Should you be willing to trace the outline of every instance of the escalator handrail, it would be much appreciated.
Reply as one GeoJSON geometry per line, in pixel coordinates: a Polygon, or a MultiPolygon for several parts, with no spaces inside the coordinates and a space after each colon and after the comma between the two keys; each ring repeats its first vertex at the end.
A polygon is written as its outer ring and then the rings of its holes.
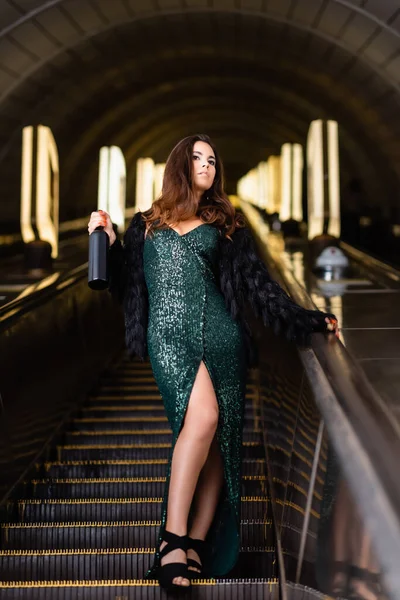
{"type": "Polygon", "coordinates": [[[340,241],[340,248],[349,256],[356,261],[360,263],[365,267],[368,267],[378,272],[386,278],[390,280],[391,284],[400,285],[400,270],[390,264],[370,255],[363,251],[341,240],[340,241]]]}
{"type": "Polygon", "coordinates": [[[40,304],[63,292],[67,288],[73,286],[87,276],[88,262],[86,262],[68,271],[60,272],[56,272],[47,276],[42,280],[36,283],[31,286],[27,286],[27,293],[19,296],[4,305],[0,309],[0,331],[9,327],[10,323],[21,316],[28,311],[40,304]],[[49,282],[47,285],[46,280],[49,282]]]}

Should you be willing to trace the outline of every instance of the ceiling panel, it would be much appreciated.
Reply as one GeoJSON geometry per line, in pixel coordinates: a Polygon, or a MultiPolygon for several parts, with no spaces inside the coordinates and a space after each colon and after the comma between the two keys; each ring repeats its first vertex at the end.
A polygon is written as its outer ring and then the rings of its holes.
{"type": "Polygon", "coordinates": [[[363,48],[363,55],[370,61],[379,65],[388,61],[395,53],[399,51],[399,40],[398,36],[382,30],[364,50],[363,48]]]}
{"type": "Polygon", "coordinates": [[[182,6],[182,1],[180,0],[159,0],[158,4],[161,10],[167,10],[180,9],[182,6]]]}
{"type": "Polygon", "coordinates": [[[99,7],[99,9],[104,16],[109,22],[113,22],[115,20],[120,20],[128,18],[129,13],[127,12],[126,3],[123,2],[123,0],[96,0],[95,4],[99,7]]]}
{"type": "MultiPolygon", "coordinates": [[[[157,8],[155,9],[156,4],[154,4],[148,0],[126,0],[126,5],[129,11],[134,15],[139,15],[154,14],[154,12],[157,12],[157,8]]],[[[205,4],[207,5],[207,0],[205,0],[205,4]]]]}
{"type": "Polygon", "coordinates": [[[291,15],[294,21],[298,21],[307,25],[311,26],[316,18],[321,12],[321,10],[324,6],[326,4],[326,0],[311,0],[307,3],[301,2],[297,2],[293,10],[291,15]]]}
{"type": "MultiPolygon", "coordinates": [[[[28,12],[37,8],[43,5],[43,0],[12,0],[12,4],[19,6],[23,11],[24,12],[28,12]]],[[[6,0],[6,3],[9,4],[8,0],[6,0]]]]}
{"type": "Polygon", "coordinates": [[[395,17],[391,23],[391,28],[393,28],[398,36],[399,38],[400,36],[400,10],[399,8],[396,12],[396,16],[395,17]]]}
{"type": "Polygon", "coordinates": [[[213,0],[213,8],[220,10],[235,9],[236,5],[235,0],[213,0]]]}
{"type": "Polygon", "coordinates": [[[357,51],[364,45],[375,32],[379,33],[379,29],[375,22],[362,15],[355,15],[349,24],[341,34],[341,40],[345,43],[347,47],[351,48],[357,51]]]}
{"type": "Polygon", "coordinates": [[[388,74],[395,82],[400,83],[400,56],[397,55],[396,57],[391,60],[386,64],[384,68],[385,70],[388,74]]]}
{"type": "Polygon", "coordinates": [[[292,4],[292,0],[268,0],[268,13],[271,13],[273,15],[286,16],[290,9],[292,4]]]}
{"type": "Polygon", "coordinates": [[[16,20],[17,20],[21,17],[22,11],[17,9],[13,6],[3,1],[1,5],[0,12],[0,29],[4,28],[11,24],[16,20]]]}
{"type": "Polygon", "coordinates": [[[388,21],[394,15],[399,12],[399,4],[398,0],[367,0],[363,7],[365,11],[370,12],[376,16],[384,21],[388,21]]]}
{"type": "Polygon", "coordinates": [[[209,5],[209,1],[207,0],[185,0],[185,3],[188,8],[207,8],[209,5]]]}
{"type": "Polygon", "coordinates": [[[263,0],[240,0],[240,7],[246,10],[250,10],[261,11],[263,8],[263,0]]]}
{"type": "Polygon", "coordinates": [[[26,47],[31,52],[45,59],[50,57],[60,46],[52,37],[50,38],[35,25],[28,21],[13,31],[12,35],[20,45],[26,47]]]}
{"type": "Polygon", "coordinates": [[[11,76],[9,73],[4,71],[4,66],[0,64],[0,87],[13,86],[11,85],[15,84],[16,78],[11,76]]]}
{"type": "Polygon", "coordinates": [[[24,51],[17,45],[6,38],[0,39],[0,61],[6,68],[19,73],[23,73],[26,69],[30,69],[36,59],[31,54],[24,51]]]}
{"type": "Polygon", "coordinates": [[[83,31],[80,27],[78,22],[75,17],[69,20],[69,13],[64,14],[60,10],[56,9],[51,11],[47,11],[43,13],[36,18],[36,22],[43,26],[48,31],[63,45],[68,45],[80,39],[83,31]]]}
{"type": "Polygon", "coordinates": [[[89,32],[100,27],[102,23],[102,21],[97,11],[95,11],[92,5],[86,0],[69,0],[63,3],[63,9],[70,14],[72,18],[78,22],[82,30],[89,32]]]}
{"type": "Polygon", "coordinates": [[[327,5],[318,24],[318,29],[324,33],[336,37],[349,19],[352,13],[350,9],[339,4],[338,4],[332,0],[327,5]]]}

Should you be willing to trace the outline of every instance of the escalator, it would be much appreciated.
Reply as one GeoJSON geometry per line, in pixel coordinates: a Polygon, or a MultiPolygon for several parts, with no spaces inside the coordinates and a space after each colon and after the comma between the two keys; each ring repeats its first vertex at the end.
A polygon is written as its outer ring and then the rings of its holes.
{"type": "MultiPolygon", "coordinates": [[[[171,444],[171,433],[149,362],[127,359],[123,350],[123,318],[108,293],[95,293],[88,289],[84,265],[0,309],[0,578],[0,599],[126,600],[168,597],[155,581],[142,580],[154,556],[166,472],[171,444]]],[[[378,579],[374,600],[400,599],[400,572],[396,563],[400,554],[400,482],[395,476],[400,448],[400,434],[391,396],[380,398],[365,362],[360,366],[344,347],[316,333],[311,349],[301,351],[249,318],[260,360],[258,369],[248,369],[243,450],[241,537],[242,546],[238,563],[225,577],[194,581],[191,593],[198,598],[309,600],[332,597],[359,600],[372,598],[354,590],[354,573],[366,573],[378,579]],[[391,593],[383,590],[383,579],[391,593]]],[[[309,298],[316,290],[298,286],[299,257],[272,251],[263,255],[272,273],[300,304],[313,308],[309,298]]],[[[399,285],[374,264],[368,270],[378,295],[396,295],[399,285]]],[[[346,297],[341,305],[344,323],[350,314],[346,297]]],[[[347,322],[346,338],[351,341],[352,324],[347,322]]],[[[263,232],[257,222],[253,230],[263,232]]],[[[364,290],[357,297],[367,298],[364,290]]]]}
{"type": "MultiPolygon", "coordinates": [[[[160,595],[159,583],[141,579],[153,560],[167,463],[171,445],[171,433],[149,363],[127,361],[123,355],[103,375],[99,383],[66,426],[45,462],[37,463],[35,476],[24,482],[17,498],[10,499],[7,504],[7,518],[1,528],[0,566],[2,583],[1,598],[10,599],[125,598],[141,597],[156,598],[160,595]]],[[[278,598],[277,566],[262,432],[259,427],[260,420],[258,394],[253,380],[249,377],[246,397],[243,454],[241,549],[239,560],[232,572],[216,580],[195,580],[192,585],[198,589],[201,597],[220,598],[221,588],[232,598],[250,595],[262,599],[278,598]]]]}

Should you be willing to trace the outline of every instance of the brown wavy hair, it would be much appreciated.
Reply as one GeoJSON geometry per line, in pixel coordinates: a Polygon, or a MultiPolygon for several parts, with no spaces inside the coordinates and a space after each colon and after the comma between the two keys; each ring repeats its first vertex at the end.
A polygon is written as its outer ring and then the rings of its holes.
{"type": "Polygon", "coordinates": [[[165,229],[171,224],[196,216],[206,223],[215,223],[228,239],[237,227],[243,227],[246,223],[243,215],[237,212],[224,190],[224,171],[222,162],[215,145],[208,135],[202,134],[196,134],[184,138],[178,142],[171,152],[167,160],[164,173],[161,195],[143,215],[148,229],[148,234],[157,229],[165,229]],[[214,180],[211,188],[203,193],[198,204],[196,200],[193,185],[193,146],[198,141],[204,141],[212,147],[216,161],[216,171],[214,180]]]}

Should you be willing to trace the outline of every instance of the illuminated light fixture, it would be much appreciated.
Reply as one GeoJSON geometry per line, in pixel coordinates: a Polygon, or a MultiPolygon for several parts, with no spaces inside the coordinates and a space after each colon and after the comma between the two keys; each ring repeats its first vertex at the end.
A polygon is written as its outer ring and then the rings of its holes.
{"type": "Polygon", "coordinates": [[[59,206],[59,164],[57,146],[50,128],[45,126],[39,125],[36,130],[31,126],[23,127],[22,140],[21,200],[21,213],[20,220],[23,242],[28,243],[36,240],[32,225],[32,211],[33,199],[35,196],[35,224],[40,240],[49,242],[52,249],[51,258],[56,258],[58,254],[59,206]],[[36,178],[33,172],[34,140],[36,132],[36,178]],[[34,194],[34,180],[36,184],[36,194],[34,194]]]}
{"type": "Polygon", "coordinates": [[[340,224],[340,186],[339,163],[338,125],[337,121],[329,120],[327,124],[328,140],[328,167],[329,187],[329,217],[328,234],[339,238],[341,233],[340,224]]]}
{"type": "Polygon", "coordinates": [[[257,168],[252,169],[238,181],[237,190],[239,196],[244,200],[253,204],[257,204],[258,192],[258,172],[257,168]]]}
{"type": "Polygon", "coordinates": [[[21,181],[21,196],[20,219],[21,232],[22,238],[25,243],[28,243],[35,240],[35,234],[32,227],[32,172],[33,150],[33,126],[28,126],[23,128],[22,137],[22,158],[21,181]]]}
{"type": "Polygon", "coordinates": [[[150,158],[140,158],[137,160],[136,175],[136,208],[142,212],[148,210],[151,206],[153,202],[154,196],[154,161],[150,158]]]}
{"type": "Polygon", "coordinates": [[[120,231],[124,230],[125,222],[126,196],[126,166],[124,156],[121,149],[116,146],[109,147],[105,146],[100,149],[99,158],[98,200],[98,210],[103,210],[109,213],[112,222],[115,223],[120,231]]]}
{"type": "Polygon", "coordinates": [[[266,209],[269,214],[278,213],[280,212],[281,196],[281,160],[279,156],[270,156],[267,161],[268,177],[267,200],[267,205],[266,209]]]}
{"type": "Polygon", "coordinates": [[[263,161],[259,163],[257,168],[258,172],[258,192],[257,203],[260,208],[266,209],[268,201],[268,165],[267,161],[263,161]]]}
{"type": "Polygon", "coordinates": [[[165,168],[165,163],[159,163],[155,165],[154,170],[154,199],[158,199],[161,195],[162,191],[163,180],[165,168]]]}
{"type": "Polygon", "coordinates": [[[330,121],[316,120],[311,123],[309,130],[307,142],[308,195],[308,239],[325,233],[335,237],[340,237],[340,206],[339,173],[338,126],[337,121],[330,121]]]}
{"type": "Polygon", "coordinates": [[[281,153],[281,203],[279,217],[281,222],[293,219],[299,222],[303,221],[302,200],[302,183],[303,161],[303,150],[301,144],[293,144],[287,143],[282,146],[281,153]]]}

